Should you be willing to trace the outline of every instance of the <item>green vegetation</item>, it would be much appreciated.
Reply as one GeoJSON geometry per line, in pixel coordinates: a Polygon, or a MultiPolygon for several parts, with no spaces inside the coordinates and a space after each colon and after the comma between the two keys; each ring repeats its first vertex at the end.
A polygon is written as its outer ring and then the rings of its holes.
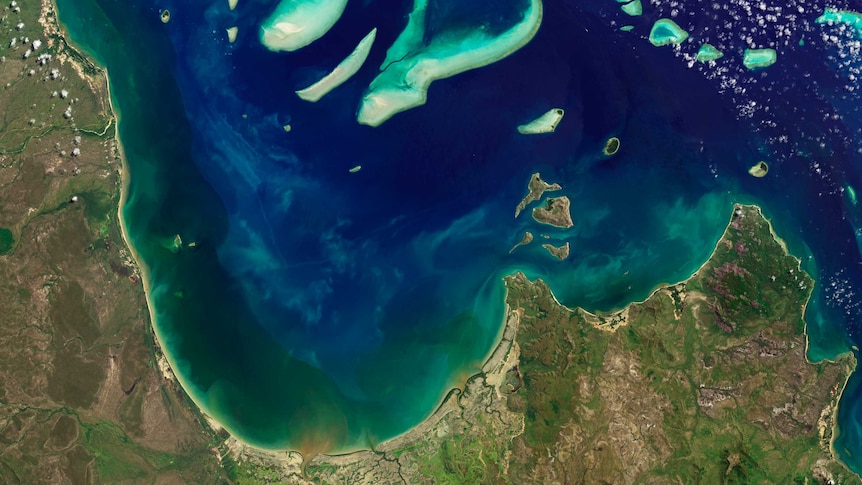
{"type": "Polygon", "coordinates": [[[559,306],[543,281],[530,282],[522,273],[507,278],[509,316],[501,347],[517,354],[495,351],[497,363],[469,381],[463,393],[454,393],[422,427],[391,445],[347,459],[317,457],[305,471],[321,483],[405,481],[409,483],[828,483],[860,484],[861,480],[832,457],[830,447],[838,398],[855,363],[851,354],[835,362],[808,363],[805,356],[806,344],[802,311],[814,283],[771,233],[770,226],[756,207],[737,206],[727,229],[709,261],[686,282],[657,290],[649,299],[612,314],[596,315],[559,306]],[[517,346],[506,346],[507,339],[515,339],[517,346]]]}
{"type": "Polygon", "coordinates": [[[0,228],[0,255],[7,254],[14,246],[14,238],[13,234],[10,229],[6,228],[0,228]]]}

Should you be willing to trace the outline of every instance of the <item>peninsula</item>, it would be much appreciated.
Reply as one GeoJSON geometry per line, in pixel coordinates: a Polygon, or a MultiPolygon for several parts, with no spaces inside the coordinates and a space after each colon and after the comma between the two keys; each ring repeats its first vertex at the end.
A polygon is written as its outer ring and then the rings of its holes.
{"type": "Polygon", "coordinates": [[[570,212],[570,200],[565,196],[555,198],[548,198],[543,206],[539,207],[533,209],[532,214],[533,219],[540,223],[549,225],[560,228],[566,229],[572,227],[573,223],[570,212]]]}
{"type": "Polygon", "coordinates": [[[530,204],[541,199],[545,192],[562,190],[562,187],[558,183],[549,184],[541,179],[540,173],[537,172],[532,175],[528,185],[528,193],[518,205],[515,211],[515,218],[530,204]]]}

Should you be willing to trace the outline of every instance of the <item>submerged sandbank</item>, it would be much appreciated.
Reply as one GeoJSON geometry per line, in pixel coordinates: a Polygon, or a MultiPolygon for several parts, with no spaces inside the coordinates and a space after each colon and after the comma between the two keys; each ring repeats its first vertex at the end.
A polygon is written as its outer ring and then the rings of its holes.
{"type": "Polygon", "coordinates": [[[310,86],[304,89],[295,92],[301,99],[311,102],[316,102],[331,91],[345,82],[355,75],[364,64],[370,52],[376,37],[377,29],[374,28],[360,41],[352,52],[328,74],[321,79],[310,86]]]}
{"type": "Polygon", "coordinates": [[[500,35],[492,37],[478,29],[459,36],[437,36],[426,43],[425,36],[425,23],[428,0],[416,0],[407,25],[388,51],[379,75],[373,80],[360,105],[357,116],[358,123],[377,127],[395,114],[425,104],[427,97],[427,89],[433,81],[450,77],[459,73],[491,64],[510,55],[528,43],[536,33],[541,23],[543,10],[541,0],[531,0],[529,8],[525,11],[522,21],[500,35]]]}
{"type": "Polygon", "coordinates": [[[680,44],[686,40],[689,36],[688,32],[683,29],[672,20],[664,18],[655,21],[649,35],[649,41],[655,46],[663,46],[669,44],[680,44]]]}
{"type": "Polygon", "coordinates": [[[328,32],[341,16],[347,4],[347,0],[282,0],[271,15],[261,24],[261,43],[271,51],[295,51],[310,44],[328,32]]]}
{"type": "Polygon", "coordinates": [[[777,59],[777,55],[775,50],[770,48],[766,48],[762,49],[746,49],[744,52],[743,63],[746,68],[750,70],[767,67],[775,63],[777,59]]]}

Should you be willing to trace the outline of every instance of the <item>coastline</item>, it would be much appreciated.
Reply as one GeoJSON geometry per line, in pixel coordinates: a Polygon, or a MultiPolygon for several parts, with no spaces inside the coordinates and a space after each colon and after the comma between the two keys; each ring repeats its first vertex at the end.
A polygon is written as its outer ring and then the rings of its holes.
{"type": "MultiPolygon", "coordinates": [[[[114,102],[108,69],[86,55],[84,51],[71,37],[60,21],[56,0],[42,0],[42,15],[39,20],[48,36],[55,35],[64,43],[67,48],[73,50],[84,59],[90,60],[104,78],[107,97],[106,106],[113,121],[106,128],[106,133],[112,126],[117,159],[120,163],[119,172],[121,180],[120,189],[120,196],[117,208],[118,227],[130,255],[134,261],[143,290],[149,316],[149,325],[154,344],[153,355],[164,379],[177,381],[182,389],[192,400],[192,410],[206,421],[212,434],[226,428],[217,420],[204,411],[197,403],[180,374],[174,371],[176,366],[162,344],[164,337],[158,330],[157,319],[151,298],[152,290],[149,279],[149,269],[132,242],[129,236],[123,212],[128,198],[130,179],[130,172],[126,155],[119,133],[121,114],[114,102]],[[55,22],[43,18],[47,7],[53,8],[55,15],[55,22]]],[[[80,70],[75,59],[68,59],[68,62],[80,70]]],[[[89,80],[90,76],[81,74],[83,78],[89,80]]],[[[247,446],[253,445],[242,442],[247,446]]]]}
{"type": "MultiPolygon", "coordinates": [[[[177,366],[162,344],[165,336],[160,334],[152,299],[152,289],[149,279],[149,269],[130,239],[123,212],[129,196],[130,172],[127,159],[119,133],[120,113],[113,100],[109,71],[104,67],[99,65],[99,72],[105,77],[107,93],[107,106],[114,121],[105,129],[110,130],[113,124],[113,135],[120,166],[121,185],[117,214],[121,234],[139,272],[150,317],[150,324],[155,346],[158,350],[155,355],[160,361],[163,356],[170,374],[165,376],[169,380],[174,378],[191,398],[190,388],[179,373],[173,371],[177,366]]],[[[519,317],[515,318],[518,313],[507,306],[502,324],[494,346],[487,353],[480,371],[468,377],[463,387],[456,386],[449,389],[432,412],[415,426],[396,436],[385,440],[373,447],[370,451],[393,448],[413,434],[420,433],[445,415],[447,404],[462,392],[472,380],[484,375],[506,363],[517,346],[515,339],[519,317]],[[506,338],[511,329],[511,339],[506,338]]],[[[231,433],[226,442],[231,450],[242,452],[252,451],[268,455],[281,455],[277,459],[295,463],[297,455],[303,464],[314,456],[307,457],[295,450],[269,450],[251,445],[231,433]]],[[[838,407],[850,377],[858,368],[853,351],[847,350],[828,361],[835,362],[845,359],[848,353],[852,359],[852,370],[836,395],[831,415],[832,434],[829,445],[829,449],[835,460],[847,466],[835,452],[834,443],[840,431],[837,421],[838,407]]],[[[192,408],[203,417],[213,433],[225,428],[218,420],[207,413],[193,399],[192,408]]],[[[593,313],[580,309],[591,315],[611,314],[627,310],[631,305],[642,303],[657,293],[673,285],[662,283],[657,285],[644,300],[630,302],[617,311],[593,313]]],[[[84,56],[60,23],[57,15],[57,34],[69,48],[84,56]]],[[[776,235],[771,221],[764,216],[774,240],[787,252],[786,243],[776,235]]],[[[328,457],[342,457],[368,452],[366,448],[335,454],[323,454],[328,457]]],[[[808,350],[810,344],[806,321],[803,328],[806,344],[805,358],[809,363],[808,350]]],[[[710,260],[706,260],[693,274],[679,283],[685,282],[699,274],[710,260]]],[[[730,227],[728,223],[712,251],[712,255],[730,227]]],[[[56,0],[42,0],[43,4],[51,4],[57,13],[56,0]]],[[[803,306],[803,316],[810,301],[812,289],[803,306]]],[[[755,208],[762,216],[762,211],[758,205],[748,205],[755,208]]],[[[70,64],[77,65],[75,59],[69,59],[70,64]]],[[[551,290],[554,301],[560,303],[551,290]]],[[[801,269],[801,260],[795,257],[801,269]]]]}

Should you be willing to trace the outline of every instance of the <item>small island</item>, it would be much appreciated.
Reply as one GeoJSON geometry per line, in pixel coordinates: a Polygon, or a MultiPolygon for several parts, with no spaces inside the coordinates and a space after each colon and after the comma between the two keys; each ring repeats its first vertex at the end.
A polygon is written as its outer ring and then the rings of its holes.
{"type": "Polygon", "coordinates": [[[540,174],[537,172],[532,175],[528,185],[528,194],[524,197],[515,210],[515,217],[517,218],[521,212],[528,205],[536,201],[540,200],[544,193],[550,191],[557,191],[563,189],[558,183],[548,184],[541,179],[540,174]]]}
{"type": "Polygon", "coordinates": [[[749,174],[755,177],[760,178],[764,177],[768,172],[768,166],[765,162],[761,161],[753,166],[748,170],[749,174]]]}
{"type": "Polygon", "coordinates": [[[548,198],[544,206],[533,209],[532,214],[533,219],[540,223],[545,224],[564,229],[572,227],[573,223],[570,212],[570,200],[565,196],[557,198],[548,198]]]}
{"type": "Polygon", "coordinates": [[[563,245],[558,247],[550,244],[543,244],[542,247],[548,251],[551,255],[562,261],[568,258],[570,249],[569,241],[563,245]]]}
{"type": "Polygon", "coordinates": [[[619,150],[621,143],[619,138],[615,137],[610,137],[607,141],[603,150],[604,155],[609,156],[616,154],[619,150]]]}
{"type": "Polygon", "coordinates": [[[509,250],[509,255],[519,247],[524,246],[532,242],[534,238],[532,232],[526,231],[524,235],[520,241],[509,250]]]}
{"type": "Polygon", "coordinates": [[[553,108],[531,122],[517,126],[520,134],[538,134],[553,133],[564,115],[564,110],[560,108],[553,108]]]}
{"type": "Polygon", "coordinates": [[[658,47],[670,44],[678,45],[686,40],[689,36],[688,32],[683,29],[672,20],[663,18],[656,21],[651,30],[649,36],[649,40],[653,45],[658,47]]]}

